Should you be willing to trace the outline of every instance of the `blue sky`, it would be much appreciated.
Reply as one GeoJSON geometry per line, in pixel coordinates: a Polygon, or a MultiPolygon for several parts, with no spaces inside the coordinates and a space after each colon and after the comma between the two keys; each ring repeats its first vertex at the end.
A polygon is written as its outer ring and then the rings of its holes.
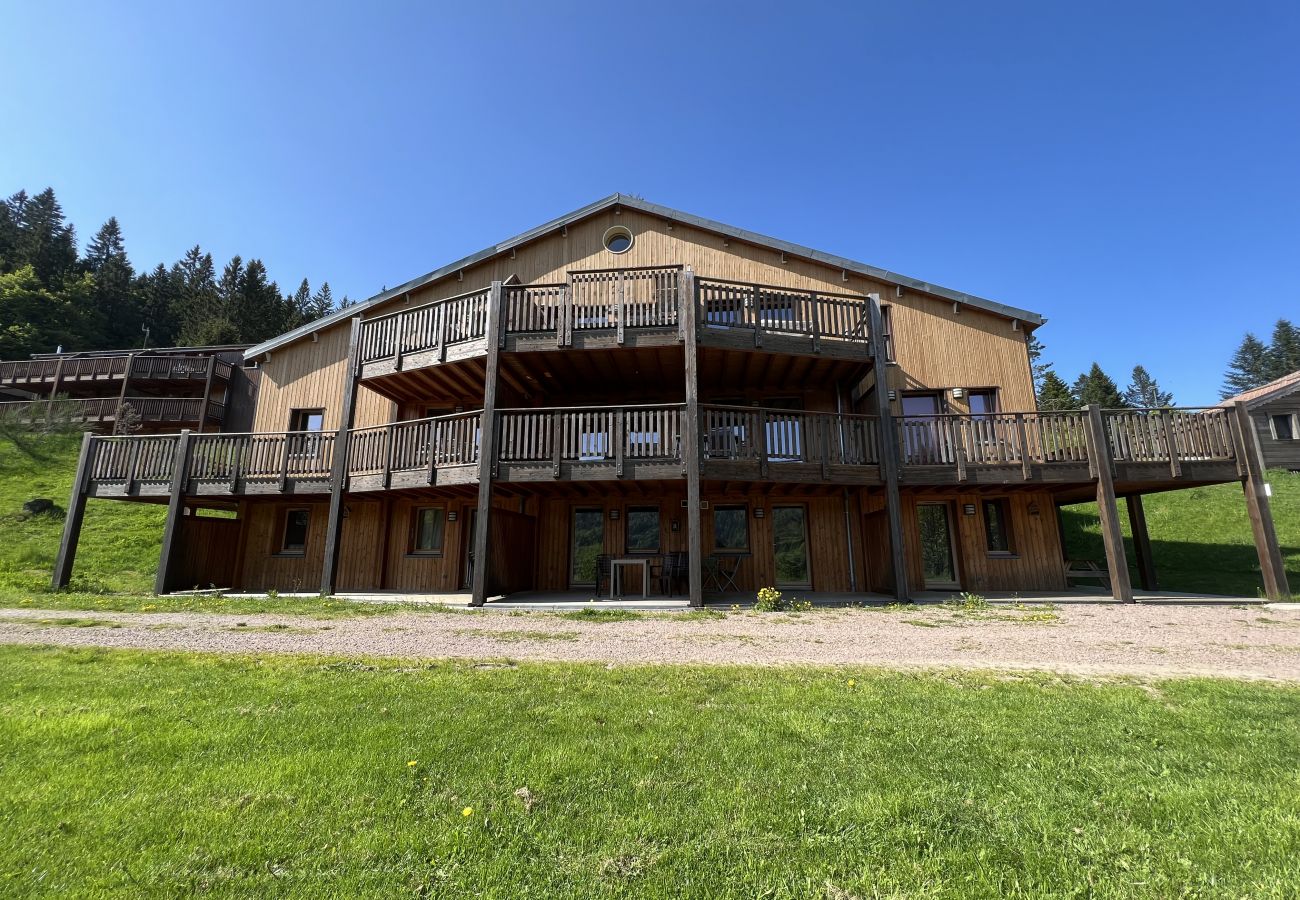
{"type": "Polygon", "coordinates": [[[1266,333],[1279,316],[1300,316],[1300,4],[1064,3],[650,4],[210,4],[80,4],[1,1],[0,193],[53,186],[84,241],[109,214],[119,217],[136,267],[171,261],[198,242],[222,261],[236,253],[261,256],[283,288],[307,276],[359,299],[617,190],[1042,313],[1051,321],[1039,332],[1062,375],[1070,379],[1096,359],[1123,384],[1135,362],[1145,364],[1183,403],[1214,402],[1225,362],[1246,329],[1266,333]]]}

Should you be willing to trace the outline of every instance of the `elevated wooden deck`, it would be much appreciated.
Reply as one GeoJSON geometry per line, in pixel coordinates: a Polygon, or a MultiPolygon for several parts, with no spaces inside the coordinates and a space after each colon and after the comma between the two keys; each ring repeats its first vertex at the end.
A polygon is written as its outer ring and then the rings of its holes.
{"type": "Polygon", "coordinates": [[[225,418],[225,406],[221,402],[209,400],[205,405],[203,398],[134,397],[108,397],[104,398],[64,398],[53,400],[8,401],[0,403],[0,417],[25,425],[43,425],[62,424],[75,425],[116,423],[120,405],[129,405],[139,418],[140,423],[148,425],[195,425],[199,423],[219,425],[225,418]]]}
{"type": "MultiPolygon", "coordinates": [[[[868,298],[860,295],[827,293],[695,277],[683,288],[682,266],[570,272],[563,284],[502,285],[497,347],[508,353],[665,347],[685,341],[685,304],[694,303],[700,346],[859,360],[871,359],[868,298]]],[[[486,356],[492,305],[490,287],[362,320],[358,360],[360,378],[382,393],[386,386],[374,382],[401,373],[486,356]]]]}
{"type": "Polygon", "coordinates": [[[214,379],[228,381],[234,368],[229,362],[207,355],[174,355],[142,353],[132,355],[126,354],[109,356],[63,357],[0,362],[0,386],[28,390],[44,390],[48,388],[72,389],[78,386],[119,382],[128,377],[133,382],[205,382],[211,368],[214,379]]]}
{"type": "MultiPolygon", "coordinates": [[[[703,404],[700,409],[695,457],[705,480],[877,486],[884,483],[882,453],[891,431],[899,464],[899,485],[921,489],[1012,486],[1087,487],[1098,480],[1100,459],[1108,468],[1120,494],[1240,479],[1235,420],[1228,409],[1109,411],[1102,414],[1107,444],[1101,453],[1093,445],[1085,412],[910,417],[883,422],[875,416],[703,404]]],[[[686,404],[497,409],[492,480],[502,483],[684,479],[687,468],[686,404]]],[[[482,416],[476,411],[350,431],[344,489],[352,494],[479,483],[482,416]]],[[[330,493],[338,434],[296,433],[191,435],[184,481],[187,496],[216,496],[330,493]]],[[[97,497],[147,497],[168,495],[178,465],[175,450],[179,435],[91,438],[88,493],[97,497]]]]}

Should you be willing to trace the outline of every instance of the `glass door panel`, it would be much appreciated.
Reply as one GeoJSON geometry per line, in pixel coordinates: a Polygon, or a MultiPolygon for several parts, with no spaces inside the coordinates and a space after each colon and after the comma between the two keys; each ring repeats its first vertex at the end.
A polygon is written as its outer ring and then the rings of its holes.
{"type": "Polygon", "coordinates": [[[604,552],[604,513],[602,509],[580,509],[573,510],[570,582],[575,585],[594,586],[597,581],[597,556],[604,552]]]}
{"type": "Polygon", "coordinates": [[[922,503],[917,508],[925,588],[954,588],[959,587],[953,547],[949,507],[947,503],[922,503]]]}
{"type": "Polygon", "coordinates": [[[812,585],[810,575],[805,507],[800,506],[773,507],[772,518],[773,546],[777,587],[810,589],[812,585]]]}

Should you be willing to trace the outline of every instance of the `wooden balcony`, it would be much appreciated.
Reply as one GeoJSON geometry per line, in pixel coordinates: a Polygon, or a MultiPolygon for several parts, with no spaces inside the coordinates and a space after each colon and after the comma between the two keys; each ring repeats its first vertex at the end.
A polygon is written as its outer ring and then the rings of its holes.
{"type": "MultiPolygon", "coordinates": [[[[25,425],[79,425],[114,424],[118,418],[119,402],[117,397],[97,398],[15,401],[0,403],[0,417],[25,425]]],[[[128,397],[122,402],[132,407],[143,425],[197,425],[204,414],[204,403],[200,398],[128,397]]],[[[204,424],[219,424],[224,420],[225,408],[221,402],[208,401],[204,424]]]]}
{"type": "Polygon", "coordinates": [[[493,468],[493,479],[506,482],[570,480],[601,481],[624,479],[679,479],[685,476],[682,441],[685,404],[666,405],[498,410],[497,458],[493,468]]]}
{"type": "MultiPolygon", "coordinates": [[[[1086,411],[1007,413],[976,416],[951,415],[908,417],[897,420],[901,481],[906,484],[991,484],[1088,482],[1096,478],[1097,455],[1092,450],[1086,411]]],[[[1232,480],[1240,475],[1231,412],[1222,408],[1113,411],[1102,412],[1116,485],[1136,485],[1162,480],[1191,482],[1232,480]]]]}
{"type": "Polygon", "coordinates": [[[233,368],[230,363],[207,356],[153,355],[143,353],[136,355],[65,357],[0,362],[0,386],[32,390],[45,387],[89,385],[119,381],[126,377],[133,381],[184,382],[202,382],[206,379],[210,363],[216,380],[229,380],[233,368]]]}
{"type": "MultiPolygon", "coordinates": [[[[906,417],[894,421],[901,485],[921,488],[1031,485],[1086,488],[1098,479],[1097,459],[1107,459],[1120,493],[1235,480],[1240,477],[1235,420],[1227,409],[1102,412],[1105,453],[1094,452],[1087,412],[1000,413],[995,415],[906,417]]],[[[494,482],[681,480],[687,467],[684,404],[497,410],[494,482]]],[[[885,427],[877,416],[704,404],[700,409],[699,454],[702,479],[873,486],[882,484],[885,427]]],[[[475,411],[355,430],[349,436],[346,491],[357,493],[479,483],[482,413],[475,411]]],[[[192,434],[186,492],[193,495],[325,494],[331,490],[336,434],[192,434]]],[[[166,496],[175,472],[177,435],[91,438],[88,492],[92,497],[166,496]]]]}
{"type": "Polygon", "coordinates": [[[857,484],[881,484],[880,464],[881,430],[877,416],[851,415],[783,409],[705,405],[701,407],[701,474],[705,479],[857,484]]]}
{"type": "Polygon", "coordinates": [[[490,314],[501,315],[498,346],[508,352],[524,352],[666,346],[684,340],[684,317],[689,310],[697,317],[700,345],[867,360],[870,356],[868,300],[865,296],[793,289],[699,277],[691,278],[691,296],[686,298],[682,266],[569,272],[564,283],[501,286],[500,309],[492,310],[491,289],[484,289],[363,320],[359,337],[358,364],[361,379],[373,379],[486,354],[490,314]]]}

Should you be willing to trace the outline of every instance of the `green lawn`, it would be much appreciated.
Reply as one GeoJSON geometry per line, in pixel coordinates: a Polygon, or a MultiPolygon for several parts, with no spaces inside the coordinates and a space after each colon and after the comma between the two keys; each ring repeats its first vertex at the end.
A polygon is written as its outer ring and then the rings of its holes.
{"type": "MultiPolygon", "coordinates": [[[[37,592],[47,590],[63,527],[62,516],[41,515],[20,521],[23,502],[35,498],[50,498],[62,510],[68,503],[82,435],[68,434],[0,436],[0,587],[0,591],[37,592]]],[[[125,591],[141,593],[151,591],[158,560],[165,509],[158,505],[91,500],[85,517],[72,587],[86,592],[125,591]]]]}
{"type": "Polygon", "coordinates": [[[1049,676],[883,674],[869,671],[777,670],[338,661],[0,647],[0,891],[4,896],[571,897],[1295,897],[1300,849],[1300,689],[1232,682],[1068,683],[1049,676]]]}
{"type": "MultiPolygon", "coordinates": [[[[1160,588],[1165,589],[1256,597],[1262,584],[1242,489],[1238,484],[1227,484],[1147,495],[1144,504],[1160,588]]],[[[1292,589],[1300,594],[1300,475],[1271,470],[1268,477],[1273,489],[1271,507],[1278,536],[1287,564],[1288,576],[1292,589]]],[[[1067,551],[1072,558],[1105,560],[1095,504],[1081,504],[1063,509],[1062,516],[1067,551]]],[[[1126,508],[1121,500],[1120,512],[1134,586],[1138,584],[1126,508]]]]}

